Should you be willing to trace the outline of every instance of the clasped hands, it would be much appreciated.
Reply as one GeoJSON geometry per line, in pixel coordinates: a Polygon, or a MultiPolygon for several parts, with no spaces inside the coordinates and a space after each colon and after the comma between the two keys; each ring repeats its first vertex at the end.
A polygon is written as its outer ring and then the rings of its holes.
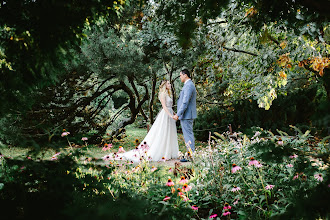
{"type": "Polygon", "coordinates": [[[177,121],[179,119],[178,115],[174,114],[172,117],[173,119],[177,121]]]}

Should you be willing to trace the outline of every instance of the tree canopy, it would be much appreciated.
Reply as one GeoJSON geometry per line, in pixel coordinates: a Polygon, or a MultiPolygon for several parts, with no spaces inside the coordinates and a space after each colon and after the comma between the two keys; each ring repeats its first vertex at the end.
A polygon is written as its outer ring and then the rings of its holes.
{"type": "Polygon", "coordinates": [[[324,10],[329,4],[326,0],[315,3],[308,1],[213,1],[160,1],[90,1],[87,5],[76,1],[53,1],[45,3],[40,1],[2,1],[0,5],[0,31],[1,80],[0,84],[2,124],[12,126],[2,126],[2,136],[8,143],[13,142],[19,143],[17,134],[23,134],[24,139],[37,140],[40,136],[45,141],[55,140],[62,129],[70,129],[73,133],[82,135],[86,133],[101,135],[108,133],[111,139],[113,135],[118,135],[125,126],[134,122],[138,117],[152,124],[159,107],[157,103],[157,86],[162,79],[169,79],[173,85],[174,101],[181,85],[178,81],[178,74],[183,67],[191,70],[198,90],[198,102],[201,113],[214,107],[220,112],[224,109],[234,111],[236,103],[247,100],[258,107],[268,111],[279,96],[285,96],[295,91],[313,89],[312,101],[316,103],[318,114],[327,125],[328,118],[327,110],[330,95],[329,58],[330,27],[328,21],[329,16],[324,10]]]}

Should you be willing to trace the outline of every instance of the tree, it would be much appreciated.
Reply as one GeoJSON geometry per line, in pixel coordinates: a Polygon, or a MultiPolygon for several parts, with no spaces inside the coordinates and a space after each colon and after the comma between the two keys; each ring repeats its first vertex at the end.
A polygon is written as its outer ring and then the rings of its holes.
{"type": "MultiPolygon", "coordinates": [[[[61,63],[72,58],[68,50],[74,46],[78,47],[83,37],[82,34],[86,20],[93,24],[94,19],[102,15],[107,16],[116,17],[116,12],[120,13],[122,5],[113,1],[101,1],[95,0],[84,2],[74,0],[66,1],[61,0],[55,1],[23,0],[25,1],[14,0],[12,1],[0,1],[0,68],[0,101],[1,103],[0,112],[1,117],[11,109],[27,110],[35,102],[30,99],[26,100],[26,95],[32,93],[37,88],[41,88],[55,83],[63,73],[61,69],[61,63]]],[[[119,2],[124,4],[123,0],[119,2]]]]}

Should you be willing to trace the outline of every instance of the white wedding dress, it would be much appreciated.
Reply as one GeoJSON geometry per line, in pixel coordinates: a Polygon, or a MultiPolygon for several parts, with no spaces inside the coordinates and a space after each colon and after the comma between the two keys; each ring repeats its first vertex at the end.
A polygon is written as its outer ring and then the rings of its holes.
{"type": "MultiPolygon", "coordinates": [[[[108,157],[106,158],[118,160],[126,160],[135,162],[139,162],[143,159],[147,159],[150,161],[159,161],[177,158],[179,153],[178,147],[177,130],[176,125],[176,121],[167,114],[163,108],[157,116],[155,121],[148,133],[145,137],[141,144],[136,149],[123,153],[118,153],[106,156],[108,157]]],[[[171,114],[173,114],[173,110],[172,108],[173,104],[173,100],[166,94],[165,99],[166,106],[171,114]]]]}

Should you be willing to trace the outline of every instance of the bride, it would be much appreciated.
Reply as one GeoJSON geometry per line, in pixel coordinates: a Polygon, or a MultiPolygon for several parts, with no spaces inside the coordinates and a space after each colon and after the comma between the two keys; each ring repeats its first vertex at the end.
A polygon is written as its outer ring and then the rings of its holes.
{"type": "Polygon", "coordinates": [[[159,99],[162,105],[162,109],[158,114],[155,121],[150,130],[141,143],[136,149],[123,153],[115,153],[112,155],[105,156],[109,159],[116,159],[127,160],[135,162],[138,162],[143,159],[147,159],[151,161],[164,161],[170,159],[178,158],[178,144],[176,122],[172,117],[175,114],[172,108],[173,102],[171,91],[171,85],[168,80],[164,80],[159,87],[159,99]]]}

